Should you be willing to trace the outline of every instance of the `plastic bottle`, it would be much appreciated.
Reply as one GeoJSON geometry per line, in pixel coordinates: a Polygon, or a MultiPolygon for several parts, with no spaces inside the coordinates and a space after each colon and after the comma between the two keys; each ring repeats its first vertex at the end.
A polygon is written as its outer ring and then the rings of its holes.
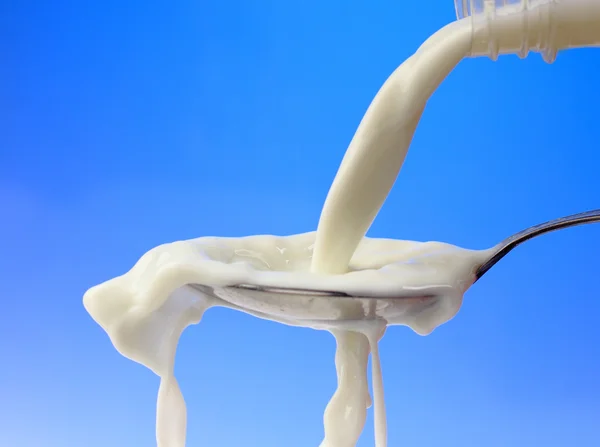
{"type": "Polygon", "coordinates": [[[472,20],[472,56],[488,56],[494,60],[501,54],[516,54],[523,58],[531,51],[540,52],[546,62],[551,63],[555,60],[558,51],[565,49],[600,46],[600,0],[455,0],[457,19],[472,20]]]}

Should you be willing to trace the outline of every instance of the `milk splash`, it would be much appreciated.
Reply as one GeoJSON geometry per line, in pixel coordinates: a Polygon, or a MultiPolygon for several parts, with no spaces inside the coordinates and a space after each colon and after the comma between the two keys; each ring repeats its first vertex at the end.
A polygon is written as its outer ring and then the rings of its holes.
{"type": "MultiPolygon", "coordinates": [[[[115,347],[122,355],[149,368],[161,378],[157,407],[157,441],[159,447],[185,447],[186,407],[174,375],[175,352],[180,335],[187,326],[200,322],[204,311],[214,306],[225,307],[288,325],[333,331],[355,331],[360,335],[383,323],[391,325],[405,325],[424,335],[454,316],[460,307],[463,293],[474,280],[473,269],[487,258],[489,252],[466,250],[440,243],[426,243],[364,238],[357,249],[347,273],[342,275],[322,275],[309,272],[315,237],[315,232],[285,237],[265,236],[238,238],[202,238],[162,245],[147,252],[127,273],[92,288],[84,295],[85,308],[98,324],[106,331],[115,347]],[[356,296],[365,296],[367,292],[382,296],[408,296],[416,291],[436,294],[428,303],[418,299],[396,300],[368,309],[352,300],[343,300],[326,308],[312,307],[277,313],[277,306],[268,307],[246,300],[243,294],[219,295],[199,292],[192,284],[209,284],[216,288],[240,284],[251,284],[322,290],[336,290],[356,296]]],[[[366,385],[366,357],[376,344],[373,333],[370,340],[364,340],[360,358],[351,359],[355,352],[341,352],[338,359],[341,397],[326,412],[326,416],[344,424],[344,417],[335,413],[341,401],[358,405],[356,412],[365,411],[369,400],[366,385]],[[353,380],[360,382],[360,397],[355,397],[353,380]],[[351,381],[344,381],[345,373],[351,381]],[[345,362],[346,371],[340,371],[345,362]]],[[[362,412],[356,420],[363,420],[362,412]]],[[[331,446],[345,445],[332,442],[331,446]]]]}

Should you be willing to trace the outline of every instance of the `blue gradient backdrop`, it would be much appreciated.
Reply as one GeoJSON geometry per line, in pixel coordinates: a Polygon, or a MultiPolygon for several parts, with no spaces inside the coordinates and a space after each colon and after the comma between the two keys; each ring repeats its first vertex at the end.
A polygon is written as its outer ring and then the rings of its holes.
{"type": "MultiPolygon", "coordinates": [[[[0,447],[144,447],[154,445],[155,398],[159,379],[143,367],[121,357],[81,306],[85,289],[127,271],[145,251],[160,243],[205,235],[288,234],[316,229],[321,204],[347,145],[366,108],[386,77],[431,33],[454,18],[452,2],[280,1],[52,1],[6,1],[0,5],[0,273],[2,308],[0,315],[0,447]]],[[[388,409],[390,446],[525,447],[600,446],[600,343],[599,314],[600,226],[587,226],[549,235],[520,247],[468,292],[461,314],[428,337],[419,337],[406,328],[392,328],[381,343],[388,409]]],[[[369,234],[373,236],[445,241],[482,249],[531,224],[600,206],[600,130],[598,122],[600,50],[562,52],[554,65],[546,65],[540,57],[464,60],[430,100],[398,183],[369,234]]],[[[321,442],[323,410],[335,386],[333,338],[327,333],[284,327],[225,310],[211,310],[201,325],[189,329],[182,338],[176,368],[189,408],[188,446],[310,447],[321,442]]],[[[359,446],[372,446],[371,418],[359,446]]]]}

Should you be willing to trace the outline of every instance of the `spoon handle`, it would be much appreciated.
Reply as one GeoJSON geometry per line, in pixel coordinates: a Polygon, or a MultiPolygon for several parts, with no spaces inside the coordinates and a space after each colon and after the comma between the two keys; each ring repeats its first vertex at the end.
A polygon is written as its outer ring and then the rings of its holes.
{"type": "Polygon", "coordinates": [[[556,219],[530,227],[515,234],[507,238],[497,245],[496,252],[483,264],[479,267],[475,274],[477,280],[499,261],[511,251],[519,245],[528,240],[546,233],[574,226],[592,223],[600,222],[600,209],[597,209],[556,219]]]}

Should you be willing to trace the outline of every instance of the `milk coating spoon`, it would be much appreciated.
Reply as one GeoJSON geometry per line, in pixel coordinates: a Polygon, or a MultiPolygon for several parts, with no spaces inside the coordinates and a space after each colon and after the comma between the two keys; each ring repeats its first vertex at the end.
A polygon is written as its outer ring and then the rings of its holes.
{"type": "MultiPolygon", "coordinates": [[[[213,287],[209,285],[190,284],[189,287],[203,293],[215,296],[246,309],[255,309],[258,317],[267,317],[277,314],[280,320],[289,318],[291,322],[308,319],[322,321],[338,320],[342,318],[339,314],[339,308],[349,301],[354,301],[361,310],[357,318],[361,319],[386,318],[386,313],[397,311],[403,302],[418,302],[424,307],[437,296],[429,294],[421,295],[417,292],[403,292],[388,296],[358,296],[335,290],[313,290],[283,287],[275,287],[251,284],[242,284],[224,287],[213,287]],[[373,301],[377,301],[379,305],[375,306],[373,301]]],[[[474,283],[478,280],[511,251],[526,241],[549,232],[590,223],[600,222],[600,209],[597,209],[556,219],[527,228],[505,239],[489,251],[491,255],[474,269],[474,283]]]]}

